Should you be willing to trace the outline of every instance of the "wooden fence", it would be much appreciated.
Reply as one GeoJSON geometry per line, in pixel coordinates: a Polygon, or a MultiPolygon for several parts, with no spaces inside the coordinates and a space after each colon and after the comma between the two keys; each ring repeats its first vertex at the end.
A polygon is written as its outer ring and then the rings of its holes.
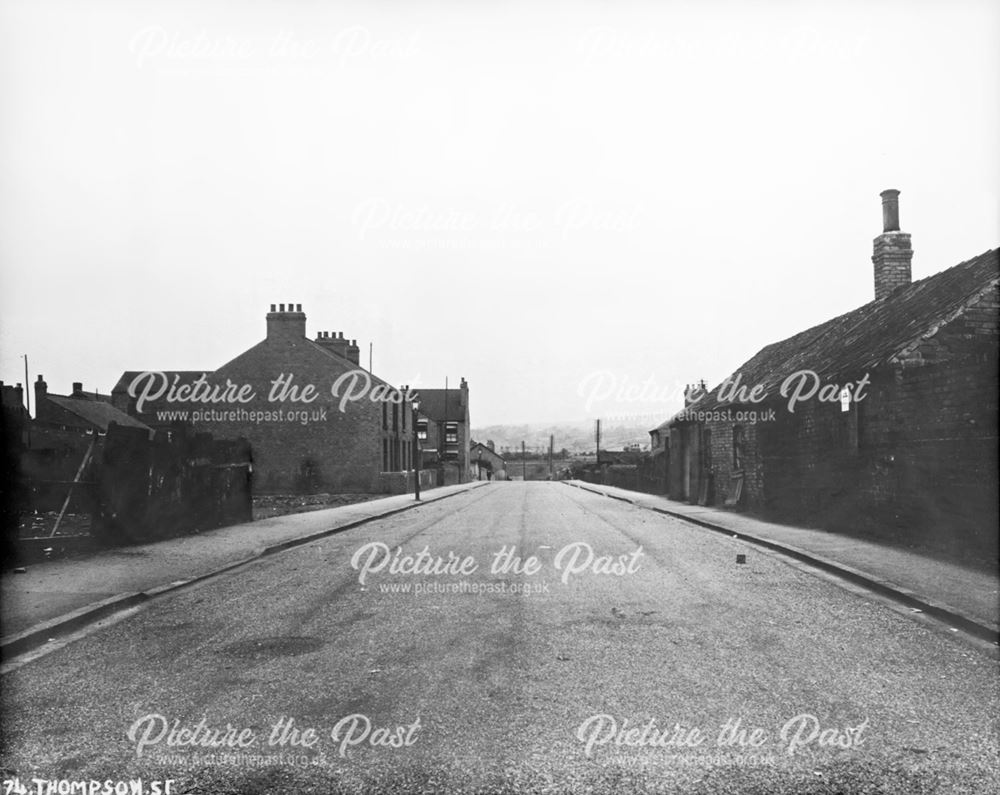
{"type": "Polygon", "coordinates": [[[151,441],[145,430],[111,424],[95,462],[96,506],[90,533],[104,544],[140,543],[252,520],[251,451],[247,440],[218,440],[206,433],[196,433],[179,426],[169,432],[158,432],[151,441]]]}

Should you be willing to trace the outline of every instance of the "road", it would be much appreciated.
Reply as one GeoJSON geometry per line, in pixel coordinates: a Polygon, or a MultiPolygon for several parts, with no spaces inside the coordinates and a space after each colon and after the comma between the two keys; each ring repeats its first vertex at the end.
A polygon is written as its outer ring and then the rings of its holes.
{"type": "Polygon", "coordinates": [[[174,779],[173,793],[439,792],[998,792],[997,663],[989,653],[773,554],[637,507],[557,483],[498,483],[296,548],[157,600],[135,614],[4,676],[4,774],[51,779],[174,779]],[[500,552],[535,558],[536,569],[495,571],[500,552]]]}

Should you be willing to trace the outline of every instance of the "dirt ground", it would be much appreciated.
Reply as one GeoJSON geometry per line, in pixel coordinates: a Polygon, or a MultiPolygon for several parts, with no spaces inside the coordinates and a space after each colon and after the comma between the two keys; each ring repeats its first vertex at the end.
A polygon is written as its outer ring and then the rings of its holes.
{"type": "Polygon", "coordinates": [[[280,495],[257,495],[253,497],[253,520],[255,521],[282,515],[311,511],[368,501],[385,496],[377,494],[347,494],[280,495]]]}

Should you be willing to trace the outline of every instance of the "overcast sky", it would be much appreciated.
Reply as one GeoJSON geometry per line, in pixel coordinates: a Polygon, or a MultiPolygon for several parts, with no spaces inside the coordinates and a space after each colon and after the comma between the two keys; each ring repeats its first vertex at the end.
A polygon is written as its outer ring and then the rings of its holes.
{"type": "Polygon", "coordinates": [[[302,303],[309,331],[339,331],[374,350],[374,371],[389,382],[429,387],[469,380],[473,425],[673,412],[685,381],[716,382],[765,345],[872,300],[871,239],[881,231],[880,190],[900,189],[901,227],[913,235],[915,280],[940,271],[1000,243],[1000,5],[994,2],[604,2],[213,2],[0,1],[0,379],[24,381],[24,359],[61,395],[75,382],[107,392],[125,369],[214,369],[263,338],[269,303],[302,303]]]}

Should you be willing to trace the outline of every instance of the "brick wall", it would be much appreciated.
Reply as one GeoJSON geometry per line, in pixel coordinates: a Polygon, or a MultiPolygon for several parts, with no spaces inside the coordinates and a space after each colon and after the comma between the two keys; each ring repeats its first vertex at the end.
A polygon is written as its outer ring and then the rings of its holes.
{"type": "MultiPolygon", "coordinates": [[[[400,416],[394,429],[391,418],[391,404],[387,427],[383,427],[383,403],[365,399],[345,402],[342,412],[339,399],[329,391],[338,377],[357,368],[350,362],[330,356],[305,339],[292,336],[272,336],[214,372],[210,380],[214,384],[232,383],[252,385],[256,400],[239,406],[249,411],[284,411],[284,415],[260,422],[222,420],[196,423],[196,427],[224,437],[245,436],[253,447],[255,492],[380,492],[383,487],[379,477],[383,469],[384,451],[388,451],[388,470],[398,470],[409,456],[411,439],[409,416],[404,433],[400,416]],[[319,396],[310,403],[268,402],[272,381],[281,375],[292,376],[291,384],[301,387],[313,384],[319,396]],[[307,420],[289,418],[292,411],[306,413],[307,420]]],[[[217,406],[227,410],[235,406],[217,406]]]]}

